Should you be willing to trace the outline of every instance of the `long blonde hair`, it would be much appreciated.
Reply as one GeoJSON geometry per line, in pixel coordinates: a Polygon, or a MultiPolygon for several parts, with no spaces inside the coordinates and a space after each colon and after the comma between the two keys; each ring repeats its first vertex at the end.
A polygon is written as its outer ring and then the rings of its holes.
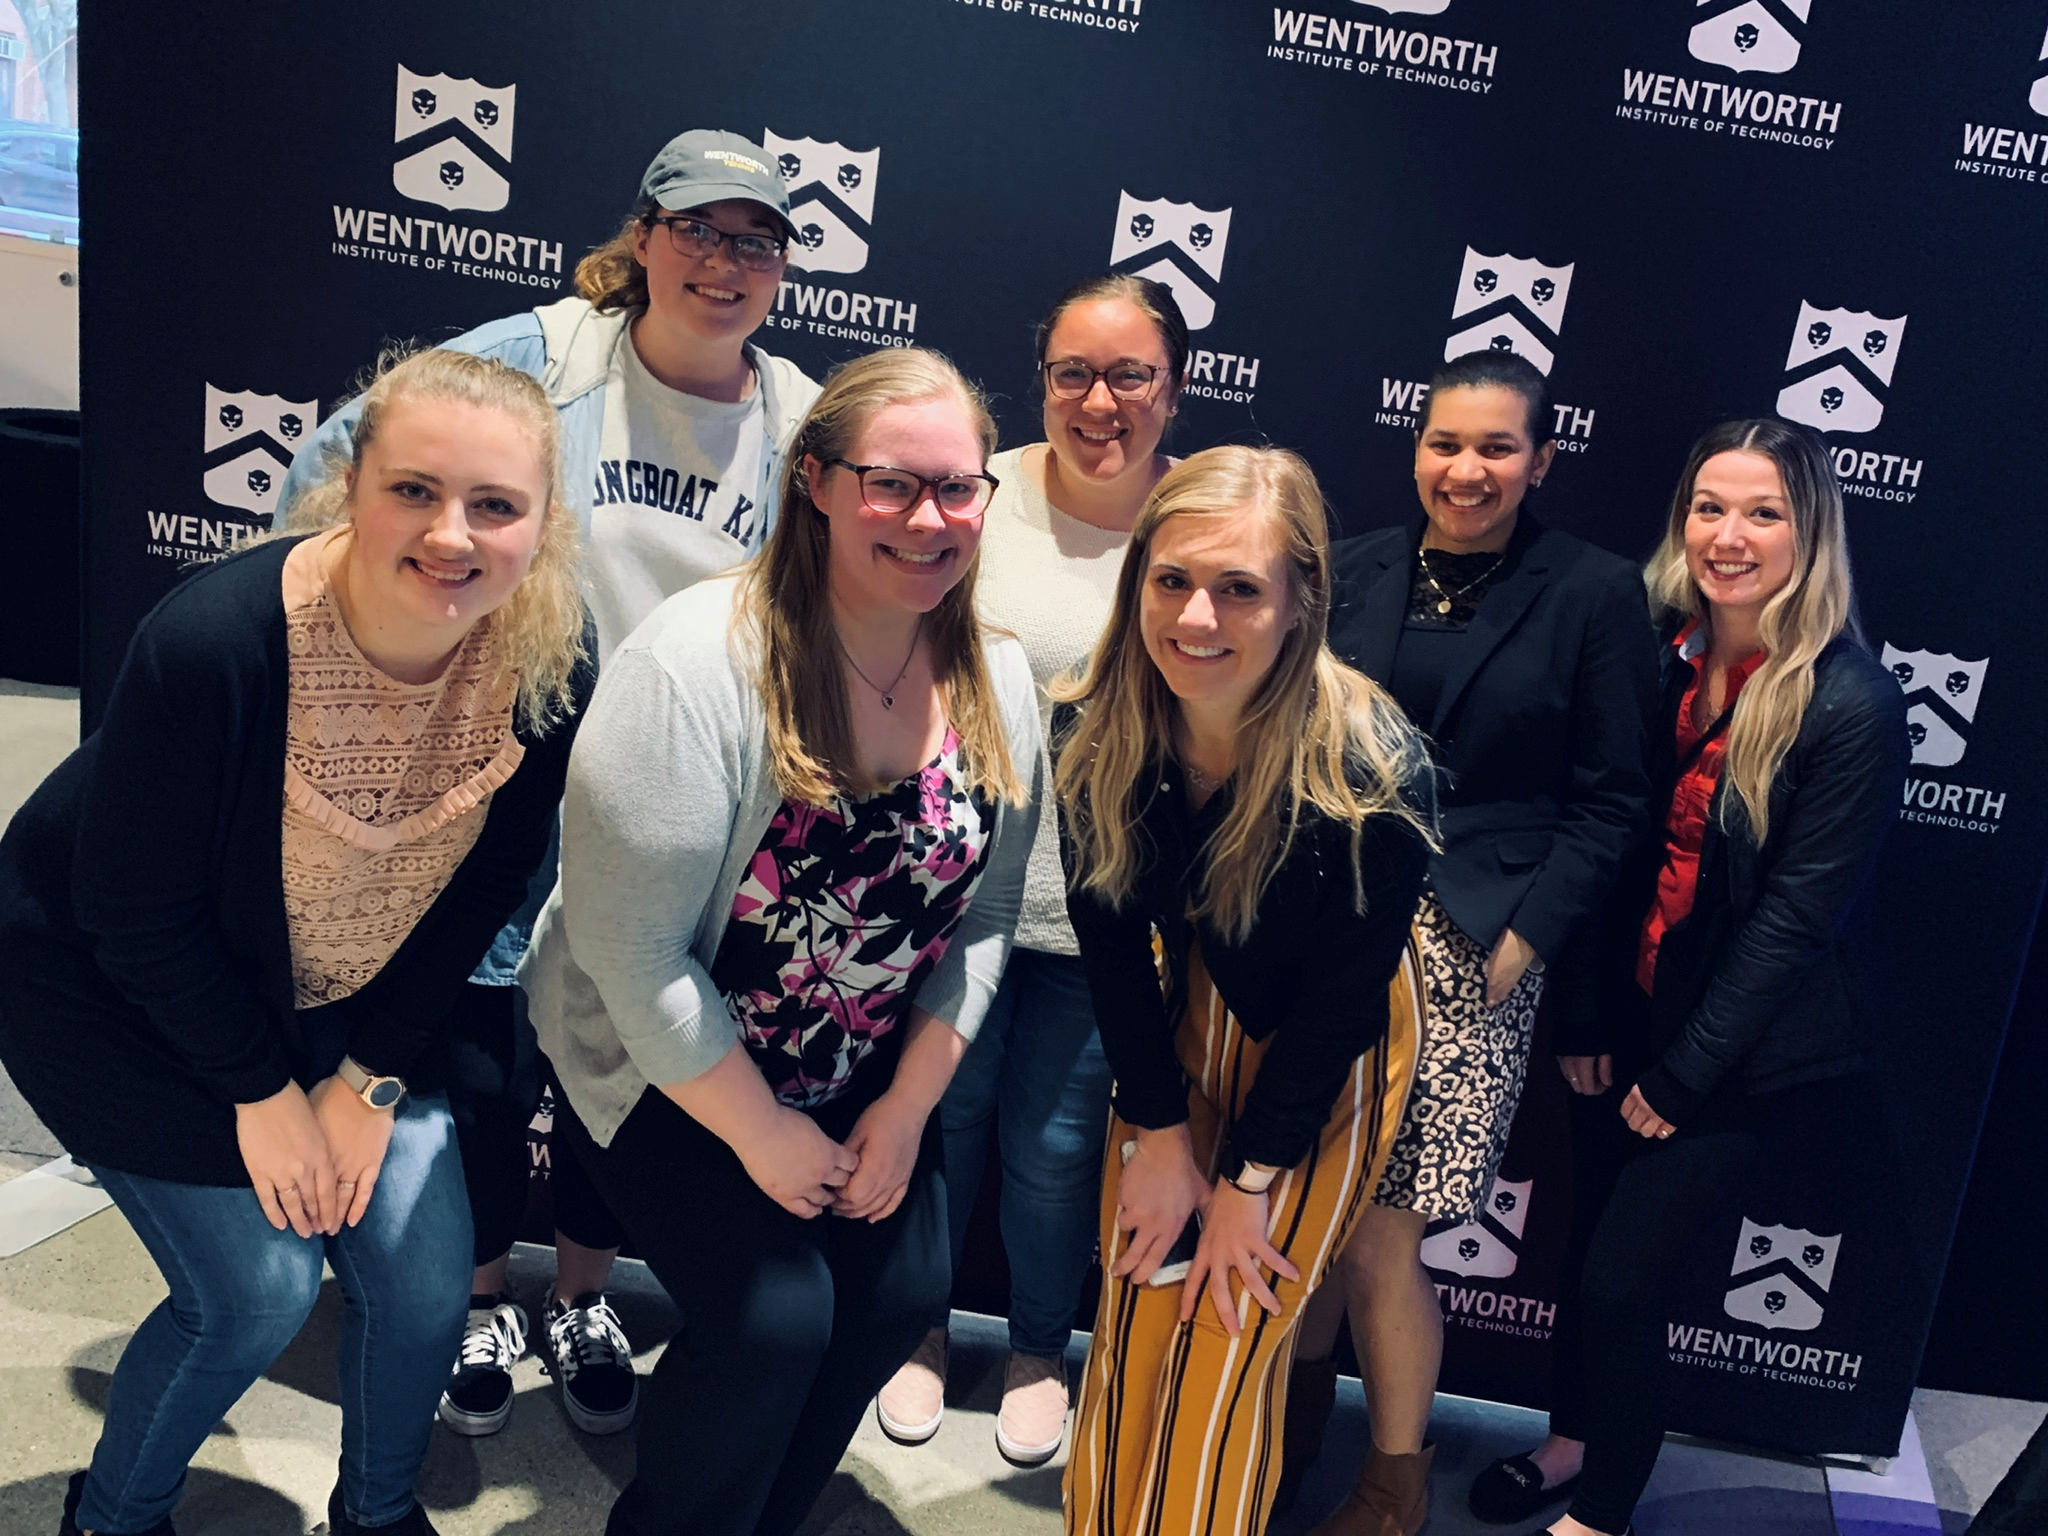
{"type": "MultiPolygon", "coordinates": [[[[946,358],[931,350],[890,348],[852,360],[833,372],[796,433],[782,474],[777,522],[762,552],[741,570],[737,610],[767,718],[767,742],[773,771],[784,797],[823,806],[843,789],[865,794],[877,788],[856,755],[844,671],[833,661],[840,647],[830,601],[830,524],[814,504],[804,461],[850,457],[862,432],[878,412],[893,405],[955,399],[972,424],[985,460],[995,450],[996,428],[981,395],[946,358]]],[[[1020,805],[1026,793],[1011,755],[1006,722],[987,667],[974,603],[978,557],[923,621],[934,677],[944,693],[970,787],[1020,805]]]]}
{"type": "Polygon", "coordinates": [[[1252,932],[1262,895],[1291,850],[1304,814],[1311,809],[1350,827],[1355,899],[1364,900],[1358,863],[1365,824],[1373,815],[1397,815],[1434,843],[1433,828],[1403,792],[1430,769],[1425,742],[1383,688],[1336,658],[1325,643],[1332,585],[1326,513],[1318,484],[1305,461],[1287,450],[1227,446],[1196,453],[1162,476],[1137,518],[1117,584],[1111,617],[1083,671],[1051,685],[1052,697],[1082,704],[1080,720],[1060,747],[1054,775],[1056,793],[1080,856],[1077,884],[1120,905],[1129,896],[1148,853],[1138,826],[1162,761],[1172,753],[1178,704],[1145,648],[1139,627],[1153,538],[1176,516],[1262,517],[1276,535],[1291,577],[1297,618],[1270,670],[1245,705],[1238,730],[1234,802],[1211,836],[1194,912],[1238,943],[1252,932]]]}
{"type": "Polygon", "coordinates": [[[659,206],[649,198],[641,200],[610,239],[592,248],[577,264],[572,278],[578,294],[600,312],[647,307],[649,300],[647,271],[637,254],[639,241],[651,228],[659,206]]]}
{"type": "Polygon", "coordinates": [[[1723,777],[1744,810],[1759,845],[1768,834],[1770,786],[1796,738],[1813,693],[1815,659],[1841,634],[1860,639],[1841,494],[1825,447],[1814,433],[1773,418],[1726,421],[1708,430],[1693,446],[1676,488],[1664,536],[1644,573],[1654,615],[1661,619],[1675,614],[1710,621],[1708,607],[1686,563],[1685,530],[1698,475],[1705,462],[1723,452],[1747,452],[1770,458],[1784,482],[1794,542],[1794,568],[1788,584],[1766,602],[1759,620],[1764,659],[1740,690],[1727,730],[1723,777]]]}
{"type": "Polygon", "coordinates": [[[388,410],[404,400],[454,401],[503,412],[527,428],[538,450],[548,495],[539,543],[529,570],[509,599],[492,616],[500,663],[518,678],[520,710],[529,729],[540,734],[572,711],[570,679],[584,656],[578,525],[561,486],[559,419],[539,384],[529,375],[497,360],[445,349],[407,350],[395,347],[383,354],[365,391],[346,451],[330,451],[325,477],[291,506],[283,532],[294,535],[347,526],[365,449],[375,440],[388,410]]]}

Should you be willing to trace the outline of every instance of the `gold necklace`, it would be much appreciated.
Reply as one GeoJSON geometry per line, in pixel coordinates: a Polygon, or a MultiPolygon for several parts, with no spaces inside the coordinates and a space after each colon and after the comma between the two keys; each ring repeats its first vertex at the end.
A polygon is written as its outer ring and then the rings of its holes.
{"type": "Polygon", "coordinates": [[[1460,598],[1490,577],[1504,560],[1506,551],[1499,552],[1494,560],[1479,576],[1457,588],[1455,593],[1447,592],[1435,576],[1428,557],[1429,550],[1418,547],[1418,557],[1424,576],[1440,597],[1435,609],[1440,616],[1452,613],[1454,598],[1460,598]]]}

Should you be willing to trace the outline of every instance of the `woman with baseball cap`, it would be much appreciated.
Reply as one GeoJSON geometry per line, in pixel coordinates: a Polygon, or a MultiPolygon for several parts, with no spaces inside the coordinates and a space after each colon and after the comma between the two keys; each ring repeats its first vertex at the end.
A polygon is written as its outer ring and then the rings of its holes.
{"type": "MultiPolygon", "coordinates": [[[[819,389],[800,369],[750,343],[776,300],[792,229],[787,189],[771,154],[741,134],[701,128],[671,138],[650,161],[620,230],[576,265],[576,294],[479,327],[445,345],[503,361],[537,378],[558,415],[566,492],[584,532],[588,594],[602,662],[663,598],[740,563],[766,543],[787,443],[819,389]]],[[[508,1254],[525,1209],[530,1163],[525,1141],[545,1066],[513,980],[557,864],[552,852],[536,875],[528,899],[476,972],[460,1012],[458,1066],[450,1088],[477,1235],[469,1325],[439,1412],[451,1429],[474,1436],[497,1432],[512,1411],[511,1367],[525,1349],[529,1317],[507,1294],[508,1254]]],[[[558,1277],[545,1307],[546,1357],[572,1422],[587,1433],[616,1433],[632,1423],[638,1396],[629,1342],[603,1291],[621,1233],[573,1158],[551,1160],[558,1277]]],[[[345,450],[360,400],[338,409],[295,459],[280,500],[288,520],[333,453],[345,450]]]]}

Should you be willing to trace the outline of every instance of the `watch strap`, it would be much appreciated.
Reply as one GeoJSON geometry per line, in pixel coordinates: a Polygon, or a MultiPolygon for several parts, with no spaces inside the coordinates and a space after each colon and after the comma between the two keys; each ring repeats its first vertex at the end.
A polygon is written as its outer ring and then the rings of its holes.
{"type": "Polygon", "coordinates": [[[403,1080],[396,1077],[372,1075],[351,1057],[345,1055],[337,1065],[335,1074],[367,1107],[377,1110],[392,1109],[407,1091],[403,1080]]]}

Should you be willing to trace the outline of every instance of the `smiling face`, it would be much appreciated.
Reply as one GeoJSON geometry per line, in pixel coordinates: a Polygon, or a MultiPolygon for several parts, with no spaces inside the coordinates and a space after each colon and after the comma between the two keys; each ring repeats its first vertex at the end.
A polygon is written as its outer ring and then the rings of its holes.
{"type": "Polygon", "coordinates": [[[1167,374],[1168,351],[1155,323],[1129,299],[1107,298],[1072,303],[1060,316],[1046,342],[1045,361],[1079,360],[1093,370],[1106,370],[1119,361],[1149,364],[1161,370],[1147,396],[1140,400],[1117,399],[1104,380],[1097,379],[1082,399],[1064,400],[1044,389],[1044,429],[1060,474],[1104,484],[1133,471],[1147,474],[1175,407],[1179,381],[1167,374]]]}
{"type": "Polygon", "coordinates": [[[533,430],[507,411],[465,402],[400,396],[386,408],[351,480],[347,586],[357,602],[373,608],[376,621],[446,638],[451,647],[475,623],[507,601],[525,576],[540,543],[548,499],[548,479],[533,430]]]}
{"type": "Polygon", "coordinates": [[[1697,472],[1683,531],[1688,572],[1712,610],[1755,614],[1791,582],[1797,558],[1795,533],[1783,479],[1776,462],[1765,454],[1738,450],[1719,453],[1704,461],[1697,472]]]}
{"type": "Polygon", "coordinates": [[[1512,533],[1518,509],[1527,491],[1548,473],[1555,444],[1535,445],[1529,429],[1528,404],[1519,392],[1497,384],[1450,388],[1429,396],[1426,421],[1417,438],[1414,472],[1420,500],[1431,525],[1430,544],[1459,553],[1504,549],[1512,533]]]}
{"type": "MultiPolygon", "coordinates": [[[[830,524],[829,574],[834,601],[857,612],[886,608],[929,613],[969,569],[980,540],[984,517],[958,520],[942,515],[927,489],[907,512],[883,513],[866,507],[858,474],[807,455],[803,462],[814,505],[830,524]]],[[[980,473],[986,469],[981,440],[964,401],[951,396],[887,406],[874,413],[843,456],[850,463],[898,468],[932,480],[959,472],[980,473]]]]}
{"type": "MultiPolygon", "coordinates": [[[[636,234],[635,257],[647,271],[648,316],[658,324],[677,328],[700,341],[744,339],[761,325],[775,302],[784,267],[756,273],[737,264],[729,242],[722,242],[711,255],[694,259],[675,249],[667,226],[640,227],[636,234]]],[[[780,240],[786,236],[782,223],[765,205],[744,199],[728,199],[677,212],[704,222],[728,234],[759,233],[780,240]]]]}
{"type": "Polygon", "coordinates": [[[1138,616],[1147,653],[1176,698],[1190,705],[1240,712],[1272,669],[1298,616],[1294,583],[1272,521],[1250,506],[1226,513],[1171,515],[1150,539],[1138,616]]]}

